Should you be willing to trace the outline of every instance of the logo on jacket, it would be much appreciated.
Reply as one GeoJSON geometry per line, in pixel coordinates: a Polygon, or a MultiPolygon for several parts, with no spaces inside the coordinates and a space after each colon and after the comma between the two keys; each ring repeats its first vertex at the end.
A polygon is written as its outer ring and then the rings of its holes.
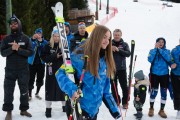
{"type": "Polygon", "coordinates": [[[18,45],[25,45],[25,42],[18,42],[18,45]]]}

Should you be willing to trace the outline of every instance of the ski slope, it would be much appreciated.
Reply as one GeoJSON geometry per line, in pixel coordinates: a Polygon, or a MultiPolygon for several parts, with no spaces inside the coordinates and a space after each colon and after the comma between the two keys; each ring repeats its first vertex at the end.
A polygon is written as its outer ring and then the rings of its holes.
{"type": "MultiPolygon", "coordinates": [[[[173,7],[167,7],[162,5],[162,1],[156,0],[139,0],[139,2],[133,2],[133,0],[109,0],[111,6],[118,8],[118,12],[114,18],[107,22],[106,26],[110,28],[112,31],[116,28],[120,28],[123,33],[123,39],[129,44],[132,39],[136,41],[135,52],[134,54],[137,55],[137,59],[134,72],[142,69],[146,75],[149,73],[150,64],[148,63],[147,58],[149,50],[153,48],[155,43],[156,38],[161,37],[165,37],[167,44],[167,48],[171,50],[173,48],[179,43],[180,35],[179,27],[180,29],[180,4],[172,3],[173,7]]],[[[33,118],[22,117],[19,113],[19,89],[17,83],[14,94],[14,101],[13,120],[47,120],[45,116],[45,102],[44,85],[41,90],[40,94],[43,98],[42,100],[38,100],[33,96],[33,100],[29,102],[30,106],[29,112],[32,113],[33,118]]],[[[155,104],[155,114],[153,118],[148,117],[149,101],[149,94],[147,93],[146,101],[143,108],[143,112],[144,116],[143,116],[142,120],[162,120],[164,119],[158,116],[158,112],[160,108],[160,94],[158,93],[155,104]]],[[[52,118],[47,119],[50,120],[66,120],[66,115],[62,112],[61,103],[59,102],[54,102],[52,105],[52,118]]],[[[5,58],[0,57],[0,91],[0,107],[2,108],[3,101],[4,95],[3,88],[4,76],[5,58]]],[[[175,120],[176,112],[173,107],[173,102],[170,98],[168,92],[167,102],[165,107],[165,111],[168,117],[166,120],[175,120]]],[[[133,115],[136,112],[133,106],[133,99],[132,95],[133,91],[133,87],[132,89],[131,98],[129,102],[129,108],[125,117],[125,110],[122,110],[123,120],[131,120],[135,119],[133,115]]],[[[98,120],[114,120],[103,103],[100,108],[98,116],[98,120]]],[[[106,15],[106,11],[104,7],[101,8],[104,10],[99,11],[99,20],[103,19],[106,15]]],[[[95,4],[89,0],[89,8],[95,12],[96,8],[95,4]]],[[[6,114],[6,113],[0,110],[0,120],[3,120],[6,114]]],[[[107,0],[101,0],[103,4],[106,4],[107,0]]],[[[127,67],[129,64],[129,59],[127,59],[127,67]]],[[[120,88],[119,89],[118,93],[122,94],[120,88]]],[[[32,93],[35,94],[35,89],[32,93]]]]}

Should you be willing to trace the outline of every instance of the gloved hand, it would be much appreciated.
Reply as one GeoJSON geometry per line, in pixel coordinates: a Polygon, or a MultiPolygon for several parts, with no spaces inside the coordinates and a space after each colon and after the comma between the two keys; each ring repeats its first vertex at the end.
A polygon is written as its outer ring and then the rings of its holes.
{"type": "Polygon", "coordinates": [[[121,116],[119,112],[114,112],[116,113],[112,113],[112,115],[116,120],[120,118],[121,116]]]}

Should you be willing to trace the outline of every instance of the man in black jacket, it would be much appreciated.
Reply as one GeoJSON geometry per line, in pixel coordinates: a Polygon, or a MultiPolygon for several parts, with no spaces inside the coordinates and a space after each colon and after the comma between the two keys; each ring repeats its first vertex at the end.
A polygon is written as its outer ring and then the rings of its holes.
{"type": "Polygon", "coordinates": [[[74,33],[74,38],[70,40],[70,52],[73,52],[82,42],[88,38],[88,32],[86,30],[86,26],[84,22],[80,22],[78,25],[78,31],[74,33]]]}
{"type": "Polygon", "coordinates": [[[117,88],[114,88],[113,82],[111,79],[111,88],[113,96],[116,101],[116,102],[119,107],[120,101],[120,95],[116,96],[116,92],[118,91],[117,86],[117,81],[119,80],[123,95],[122,102],[123,108],[126,109],[127,107],[128,90],[127,84],[127,80],[126,63],[126,57],[129,57],[130,55],[130,51],[129,47],[127,43],[123,41],[122,37],[121,39],[122,33],[120,29],[115,29],[113,33],[114,40],[113,38],[112,44],[113,56],[115,61],[116,67],[116,71],[114,79],[115,87],[117,88]],[[119,98],[119,102],[118,100],[119,98]]]}
{"type": "Polygon", "coordinates": [[[20,91],[20,104],[19,109],[21,110],[20,115],[31,117],[32,115],[28,112],[26,111],[29,109],[28,96],[28,82],[29,78],[28,59],[28,55],[29,57],[32,53],[32,50],[31,43],[28,37],[24,34],[23,34],[20,20],[14,15],[10,18],[9,22],[11,30],[11,34],[4,38],[1,45],[1,55],[6,58],[5,76],[4,83],[4,103],[2,109],[2,110],[7,112],[7,114],[5,118],[5,120],[12,120],[12,115],[11,111],[13,110],[13,101],[14,97],[13,92],[14,94],[15,83],[17,79],[20,91]]]}

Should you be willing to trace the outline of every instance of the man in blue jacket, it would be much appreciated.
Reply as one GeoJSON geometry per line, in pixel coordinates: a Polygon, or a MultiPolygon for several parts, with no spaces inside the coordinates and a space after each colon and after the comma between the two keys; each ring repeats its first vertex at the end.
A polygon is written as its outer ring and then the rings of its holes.
{"type": "Polygon", "coordinates": [[[65,22],[64,25],[65,25],[66,35],[68,41],[68,45],[70,48],[70,40],[74,38],[73,33],[72,35],[71,27],[69,22],[65,22]]]}
{"type": "Polygon", "coordinates": [[[30,72],[29,87],[29,100],[33,99],[32,98],[32,90],[34,87],[35,77],[36,79],[36,83],[37,89],[35,95],[36,98],[41,99],[40,95],[39,97],[39,92],[42,85],[43,85],[43,81],[45,70],[45,63],[42,59],[41,56],[41,52],[43,48],[48,42],[43,38],[42,34],[42,30],[43,29],[39,28],[35,30],[35,33],[32,38],[30,38],[32,42],[33,55],[32,53],[32,55],[28,57],[28,60],[30,72]]]}

